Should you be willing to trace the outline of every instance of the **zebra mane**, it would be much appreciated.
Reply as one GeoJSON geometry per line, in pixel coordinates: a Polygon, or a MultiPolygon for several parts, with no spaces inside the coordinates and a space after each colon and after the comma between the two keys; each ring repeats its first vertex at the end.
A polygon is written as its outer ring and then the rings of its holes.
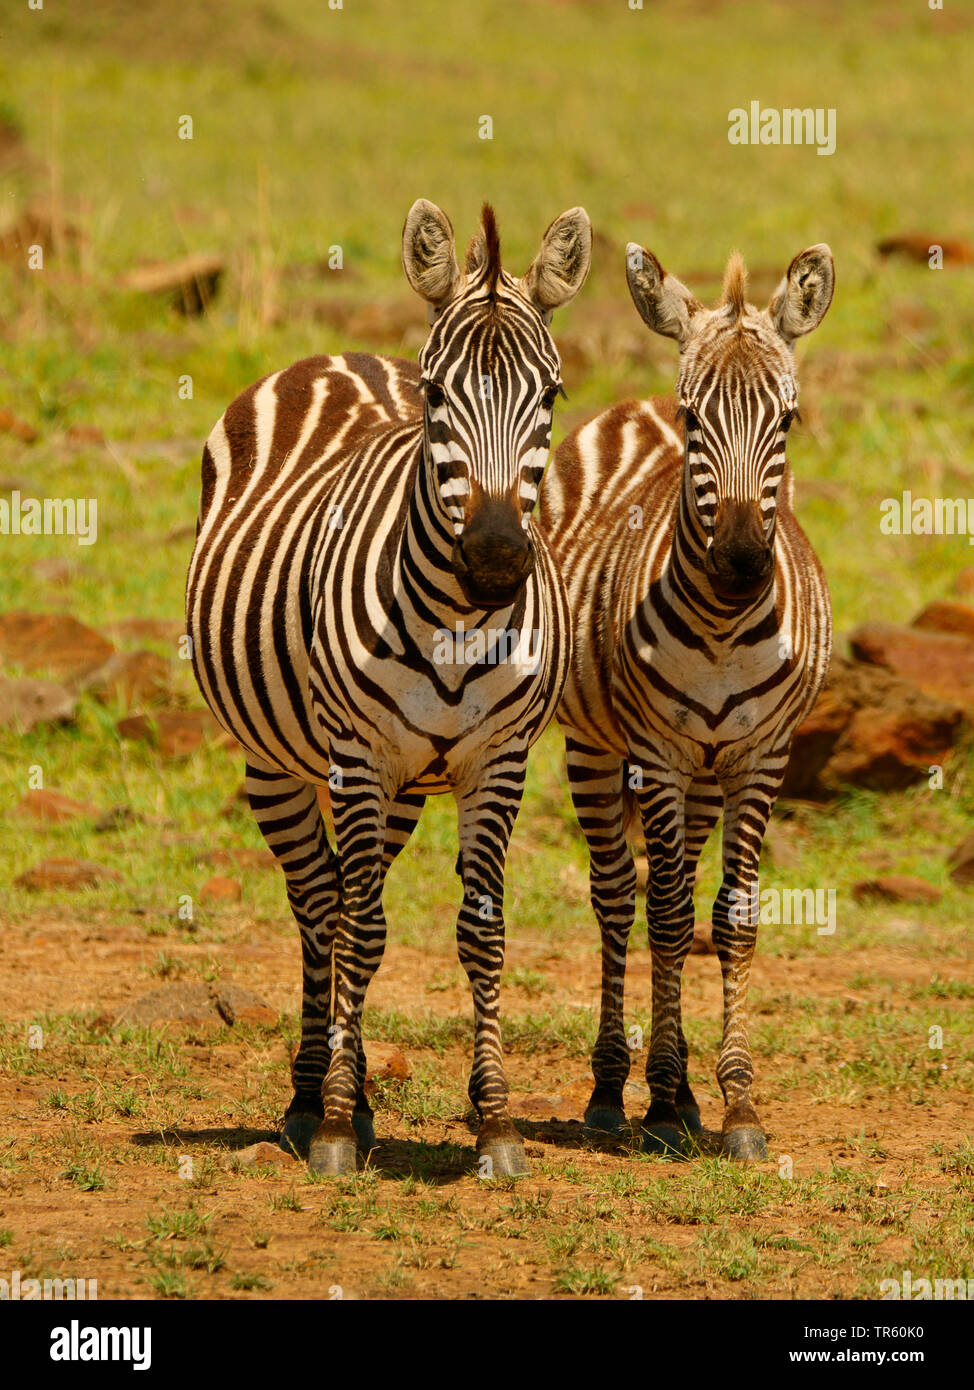
{"type": "Polygon", "coordinates": [[[481,219],[481,227],[470,242],[466,255],[466,270],[468,274],[479,268],[483,268],[490,296],[494,296],[501,269],[501,256],[499,234],[497,229],[495,213],[491,205],[485,201],[482,208],[481,219]]]}
{"type": "Polygon", "coordinates": [[[739,321],[744,313],[748,278],[745,263],[740,253],[736,251],[731,255],[726,268],[723,286],[723,303],[731,307],[735,320],[739,321]]]}

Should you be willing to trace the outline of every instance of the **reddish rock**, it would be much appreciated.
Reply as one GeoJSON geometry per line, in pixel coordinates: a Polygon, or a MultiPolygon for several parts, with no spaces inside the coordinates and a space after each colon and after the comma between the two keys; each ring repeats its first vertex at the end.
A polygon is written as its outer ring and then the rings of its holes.
{"type": "MultiPolygon", "coordinates": [[[[828,681],[815,706],[796,733],[782,791],[784,798],[826,799],[836,794],[844,783],[879,790],[899,790],[928,777],[930,766],[943,764],[965,728],[964,712],[958,705],[928,695],[880,667],[833,658],[828,681]]],[[[967,647],[963,640],[943,638],[967,647]]]]}
{"type": "Polygon", "coordinates": [[[89,693],[101,701],[114,697],[118,698],[126,705],[151,702],[165,696],[171,688],[171,669],[166,659],[148,650],[143,649],[133,652],[116,652],[105,661],[78,674],[72,681],[72,688],[80,692],[89,693]]]}
{"type": "Polygon", "coordinates": [[[277,1144],[262,1141],[228,1154],[221,1160],[222,1166],[229,1170],[251,1167],[275,1167],[286,1166],[298,1161],[295,1154],[285,1152],[277,1144]]]}
{"type": "Polygon", "coordinates": [[[223,1026],[224,1021],[218,1010],[211,989],[205,984],[174,983],[162,986],[121,1009],[115,1016],[114,1025],[134,1024],[145,1026],[171,1022],[199,1025],[223,1026]]]}
{"type": "Polygon", "coordinates": [[[366,1039],[364,1043],[367,1065],[365,1087],[368,1092],[381,1082],[407,1080],[411,1074],[410,1064],[399,1048],[391,1044],[379,1042],[372,1042],[366,1039]]]}
{"type": "Polygon", "coordinates": [[[123,644],[135,642],[152,641],[163,642],[176,648],[181,636],[185,635],[186,622],[182,619],[159,619],[134,617],[106,625],[105,632],[113,639],[123,644]]]}
{"type": "Polygon", "coordinates": [[[974,883],[974,835],[967,837],[951,851],[947,861],[951,878],[959,884],[969,884],[974,883]]]}
{"type": "Polygon", "coordinates": [[[39,436],[38,432],[34,427],[16,417],[9,410],[0,410],[0,432],[8,433],[26,443],[34,443],[39,436]]]}
{"type": "Polygon", "coordinates": [[[242,897],[242,886],[238,880],[226,877],[215,876],[207,881],[203,886],[200,892],[200,900],[206,902],[239,902],[242,897]]]}
{"type": "Polygon", "coordinates": [[[930,904],[939,902],[943,895],[940,889],[926,881],[918,878],[904,875],[890,875],[870,880],[859,881],[852,887],[852,894],[855,901],[859,903],[874,899],[897,903],[930,904]]]}
{"type": "Polygon", "coordinates": [[[214,865],[225,865],[234,864],[246,868],[274,868],[277,862],[273,853],[269,850],[246,848],[234,848],[232,849],[218,849],[204,856],[204,862],[214,865]]]}
{"type": "Polygon", "coordinates": [[[906,680],[925,693],[967,709],[974,709],[974,643],[955,633],[900,627],[888,624],[873,624],[860,627],[849,636],[853,656],[859,661],[881,667],[906,680]]]}
{"type": "Polygon", "coordinates": [[[54,791],[39,789],[35,789],[27,792],[14,809],[14,813],[21,817],[43,822],[60,823],[86,817],[98,818],[99,809],[89,803],[82,803],[54,791]]]}
{"type": "Polygon", "coordinates": [[[974,607],[966,603],[950,600],[936,600],[927,605],[914,619],[912,626],[917,629],[953,634],[974,641],[974,607]]]}
{"type": "Polygon", "coordinates": [[[187,756],[200,747],[206,738],[216,738],[224,733],[208,710],[191,710],[187,711],[159,710],[150,715],[140,714],[129,716],[119,721],[116,727],[120,737],[149,742],[155,746],[164,757],[171,758],[187,756]]]}
{"type": "Polygon", "coordinates": [[[907,233],[890,237],[877,244],[878,253],[885,258],[895,254],[928,266],[930,262],[931,247],[941,247],[944,267],[974,264],[974,244],[963,238],[949,237],[945,238],[929,233],[907,233]]]}
{"type": "Polygon", "coordinates": [[[16,611],[0,615],[0,661],[9,666],[18,666],[29,672],[50,670],[62,675],[75,675],[107,660],[114,651],[113,645],[92,628],[65,614],[37,614],[25,611],[16,611]]]}
{"type": "Polygon", "coordinates": [[[121,874],[89,861],[66,858],[53,858],[41,862],[15,879],[15,885],[34,890],[78,889],[94,885],[104,881],[122,881],[121,874]]]}
{"type": "Polygon", "coordinates": [[[68,722],[73,719],[77,706],[77,697],[65,687],[57,683],[29,678],[0,678],[0,727],[10,728],[25,734],[39,725],[68,722]]]}
{"type": "Polygon", "coordinates": [[[101,445],[105,443],[105,437],[102,431],[96,426],[86,423],[77,423],[69,426],[66,432],[66,438],[69,442],[77,444],[90,444],[101,445]]]}
{"type": "Polygon", "coordinates": [[[954,582],[954,589],[958,594],[963,595],[974,596],[974,567],[967,567],[959,572],[954,582]]]}

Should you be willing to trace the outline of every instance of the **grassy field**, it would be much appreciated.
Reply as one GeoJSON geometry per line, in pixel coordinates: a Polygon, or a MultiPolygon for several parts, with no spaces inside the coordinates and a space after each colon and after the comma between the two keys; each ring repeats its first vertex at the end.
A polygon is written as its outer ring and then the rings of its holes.
{"type": "MultiPolygon", "coordinates": [[[[66,611],[100,629],[134,616],[178,620],[196,513],[201,443],[229,400],[260,375],[310,353],[354,349],[416,355],[426,319],[398,268],[401,220],[417,195],[440,202],[464,242],[486,197],[496,205],[508,269],[523,271],[556,213],[582,202],[597,228],[594,270],[579,300],[554,322],[570,401],[560,404],[555,438],[611,400],[669,390],[677,354],[642,328],[624,288],[623,245],[635,238],[708,299],[734,246],[746,255],[760,300],[802,246],[826,239],[836,256],[837,297],[821,329],[799,350],[803,421],[790,440],[799,514],[826,568],[839,634],[870,618],[907,623],[923,603],[948,594],[971,555],[962,537],[884,537],[878,528],[883,497],[974,495],[974,272],[879,259],[875,243],[899,231],[946,238],[969,232],[974,151],[968,138],[972,16],[908,3],[753,4],[491,3],[447,7],[346,0],[344,10],[211,0],[205,7],[95,0],[83,7],[20,8],[0,22],[5,69],[0,119],[21,138],[0,147],[0,228],[33,201],[77,233],[37,271],[0,259],[0,403],[38,434],[32,443],[0,430],[0,494],[98,498],[98,542],[0,536],[0,610],[66,611]],[[222,291],[205,316],[189,319],[117,283],[135,264],[201,250],[226,256],[222,291]],[[837,152],[728,145],[727,112],[756,98],[764,105],[836,108],[837,152]]],[[[974,798],[967,761],[953,763],[943,791],[850,795],[821,812],[801,807],[776,827],[787,852],[767,864],[766,886],[835,888],[839,928],[769,927],[760,937],[752,1006],[759,1110],[771,1131],[773,1162],[748,1172],[707,1156],[684,1166],[588,1147],[580,1129],[599,972],[584,850],[570,811],[556,729],[537,747],[510,858],[505,1019],[515,1111],[527,1137],[533,1176],[515,1186],[478,1182],[464,1110],[470,1012],[451,940],[456,907],[454,806],[435,800],[387,884],[390,948],[371,995],[368,1037],[401,1045],[414,1075],[382,1092],[376,1162],[353,1182],[309,1183],[300,1168],[234,1172],[220,1166],[225,1151],[271,1131],[288,1097],[286,1046],[296,1038],[300,956],[277,872],[245,870],[242,902],[174,916],[180,895],[198,896],[213,851],[260,845],[245,809],[220,813],[242,778],[240,757],[213,745],[175,762],[115,733],[125,707],[85,697],[73,727],[0,734],[3,887],[0,1086],[9,1123],[0,1142],[0,1241],[11,1269],[88,1268],[104,1296],[307,1297],[340,1283],[347,1296],[589,1296],[874,1297],[887,1274],[973,1277],[974,1163],[968,1137],[974,1058],[969,892],[947,878],[945,852],[969,831],[974,798]],[[108,1027],[104,1017],[165,980],[211,980],[224,971],[263,994],[280,1018],[277,1026],[160,1033],[108,1027]],[[143,820],[106,835],[89,819],[39,828],[14,811],[37,764],[47,786],[97,806],[129,805],[143,820]],[[26,867],[55,854],[94,860],[122,877],[79,894],[35,893],[11,885],[26,867]],[[945,890],[936,908],[856,905],[852,883],[880,872],[915,873],[945,890]],[[28,1047],[28,1024],[43,1028],[44,1048],[28,1047]]],[[[720,979],[713,958],[691,957],[686,982],[693,1079],[715,1124],[720,979]]],[[[648,1026],[649,954],[637,924],[628,990],[632,1021],[648,1026]]],[[[697,909],[706,918],[718,882],[716,843],[704,854],[697,909]]],[[[171,704],[199,704],[186,663],[172,660],[171,704]]],[[[636,1054],[630,1114],[646,1105],[636,1054]]]]}

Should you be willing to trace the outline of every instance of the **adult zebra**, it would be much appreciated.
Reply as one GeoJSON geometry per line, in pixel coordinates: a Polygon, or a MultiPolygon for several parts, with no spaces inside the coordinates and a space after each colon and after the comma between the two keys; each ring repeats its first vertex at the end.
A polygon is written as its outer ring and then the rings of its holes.
{"type": "Polygon", "coordinates": [[[214,714],[247,751],[247,795],[261,831],[285,873],[289,901],[301,933],[304,980],[302,1033],[281,1143],[309,1156],[313,1171],[354,1172],[357,1150],[374,1144],[360,1017],[368,983],[381,959],[386,931],[381,898],[386,871],[414,828],[427,795],[451,791],[457,800],[463,897],[457,928],[459,956],[472,985],[476,1052],[468,1091],[481,1119],[477,1147],[497,1175],[525,1171],[523,1145],[508,1115],[498,1016],[504,863],[523,785],[527,752],[554,712],[565,679],[570,646],[564,590],[531,517],[546,458],[561,364],[547,326],[553,311],[576,295],[588,272],[592,232],[585,210],[576,207],[551,223],[535,261],[520,281],[503,272],[494,213],[487,204],[460,273],[451,224],[438,207],[419,199],[408,213],[403,232],[403,266],[410,284],[429,304],[431,329],[417,367],[402,360],[357,354],[306,359],[257,383],[232,402],[204,447],[198,537],[188,576],[187,609],[197,680],[214,714]],[[328,843],[315,795],[329,785],[338,853],[328,843]]]}
{"type": "Polygon", "coordinates": [[[693,935],[692,885],[699,852],[723,809],[723,878],[713,911],[713,936],[723,975],[724,1021],[717,1075],[725,1101],[721,1149],[738,1158],[765,1157],[766,1141],[750,1098],[753,1070],[746,1032],[746,994],[755,939],[758,865],[764,832],[784,774],[793,731],[821,688],[831,649],[831,619],[827,588],[814,553],[791,512],[792,486],[784,442],[798,402],[792,343],[818,325],[831,302],[835,274],[829,247],[820,244],[798,254],[764,312],[747,303],[744,264],[737,255],[728,264],[722,304],[710,312],[646,250],[630,243],[627,254],[629,291],[646,324],[680,344],[679,399],[617,404],[574,432],[557,450],[542,499],[541,521],[567,581],[575,650],[558,719],[565,729],[571,795],[590,850],[590,893],[602,936],[601,1022],[593,1059],[594,1089],[585,1117],[592,1129],[620,1129],[625,1123],[623,1088],[631,1063],[622,1021],[625,954],[635,904],[635,873],[626,835],[626,799],[637,800],[651,863],[647,910],[653,961],[653,1019],[646,1073],[652,1096],[643,1124],[643,1147],[650,1152],[686,1149],[701,1120],[687,1077],[687,1046],[681,1023],[681,972],[693,935]]]}

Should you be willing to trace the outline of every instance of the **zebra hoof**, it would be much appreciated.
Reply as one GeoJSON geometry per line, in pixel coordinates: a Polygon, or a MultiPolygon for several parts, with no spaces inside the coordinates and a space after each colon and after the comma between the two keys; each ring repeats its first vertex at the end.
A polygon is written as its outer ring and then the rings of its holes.
{"type": "Polygon", "coordinates": [[[321,1116],[307,1112],[296,1112],[285,1117],[284,1125],[278,1141],[279,1147],[285,1152],[303,1159],[307,1159],[311,1142],[321,1123],[321,1116]]]}
{"type": "Polygon", "coordinates": [[[523,1144],[514,1139],[495,1139],[477,1148],[478,1177],[485,1178],[516,1177],[527,1175],[530,1171],[524,1152],[523,1144]]]}
{"type": "Polygon", "coordinates": [[[675,1124],[663,1121],[655,1123],[642,1131],[642,1151],[650,1155],[683,1158],[688,1138],[682,1128],[675,1124]]]}
{"type": "Polygon", "coordinates": [[[372,1115],[366,1111],[355,1111],[352,1116],[352,1125],[355,1132],[357,1147],[363,1154],[367,1154],[376,1147],[376,1139],[372,1115]]]}
{"type": "Polygon", "coordinates": [[[746,1162],[767,1160],[767,1145],[764,1133],[758,1127],[741,1125],[727,1130],[721,1136],[721,1154],[734,1160],[746,1162]]]}
{"type": "Polygon", "coordinates": [[[699,1108],[695,1105],[690,1106],[677,1106],[678,1112],[681,1123],[688,1133],[692,1135],[702,1134],[703,1130],[699,1108]]]}
{"type": "Polygon", "coordinates": [[[357,1170],[357,1146],[353,1138],[326,1136],[312,1140],[309,1152],[309,1169],[311,1173],[322,1176],[331,1176],[354,1175],[357,1170]]]}
{"type": "Polygon", "coordinates": [[[606,1106],[593,1106],[586,1110],[584,1117],[584,1123],[587,1130],[593,1135],[617,1135],[629,1131],[629,1126],[624,1110],[606,1106]]]}

